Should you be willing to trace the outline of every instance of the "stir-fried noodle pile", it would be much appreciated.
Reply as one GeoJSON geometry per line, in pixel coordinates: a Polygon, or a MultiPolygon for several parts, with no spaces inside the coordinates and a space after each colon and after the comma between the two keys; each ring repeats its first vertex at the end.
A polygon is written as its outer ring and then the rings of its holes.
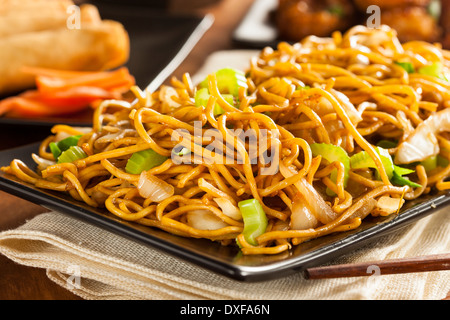
{"type": "Polygon", "coordinates": [[[397,214],[405,202],[435,190],[449,189],[449,182],[444,181],[450,172],[450,142],[446,131],[450,131],[450,85],[445,76],[450,64],[450,54],[438,45],[421,42],[399,43],[394,30],[385,27],[374,29],[356,26],[344,34],[337,32],[330,38],[309,37],[296,44],[280,43],[276,49],[266,48],[252,59],[235,93],[222,87],[219,73],[211,73],[203,84],[204,100],[198,99],[201,85],[193,84],[188,73],[153,93],[131,88],[136,98],[132,101],[105,101],[95,111],[92,128],[88,130],[58,124],[33,157],[39,166],[37,170],[29,168],[20,159],[13,160],[3,171],[37,187],[65,192],[93,207],[103,207],[122,219],[157,228],[182,236],[220,241],[224,245],[239,245],[244,254],[274,254],[288,250],[293,245],[328,234],[357,228],[366,216],[397,214]],[[57,160],[49,147],[68,137],[80,136],[76,144],[82,156],[66,161],[57,160]],[[139,168],[146,156],[144,151],[157,162],[141,172],[126,168],[133,154],[143,154],[135,164],[139,168]]]}

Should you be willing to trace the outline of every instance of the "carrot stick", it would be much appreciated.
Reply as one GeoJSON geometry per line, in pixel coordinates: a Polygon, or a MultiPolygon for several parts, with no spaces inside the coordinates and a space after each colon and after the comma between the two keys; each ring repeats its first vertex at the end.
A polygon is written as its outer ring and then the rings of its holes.
{"type": "Polygon", "coordinates": [[[0,116],[10,111],[12,106],[11,101],[7,99],[2,100],[4,101],[0,101],[0,116]]]}
{"type": "Polygon", "coordinates": [[[35,76],[45,76],[50,77],[70,79],[71,78],[83,76],[91,74],[106,73],[108,72],[106,71],[81,71],[63,70],[46,68],[34,67],[33,67],[26,66],[22,67],[22,72],[34,75],[35,76]]]}
{"type": "Polygon", "coordinates": [[[52,110],[47,107],[43,104],[32,100],[20,97],[13,97],[7,99],[6,103],[8,103],[10,107],[9,115],[15,117],[19,116],[28,117],[46,116],[53,115],[52,110]]]}
{"type": "Polygon", "coordinates": [[[121,68],[111,72],[103,72],[93,73],[71,78],[60,78],[39,75],[36,79],[36,83],[39,90],[44,92],[64,89],[69,87],[84,86],[93,86],[106,89],[117,86],[119,84],[125,81],[129,82],[131,87],[135,81],[130,75],[127,68],[121,68]]]}
{"type": "Polygon", "coordinates": [[[29,90],[15,97],[7,98],[0,102],[0,116],[4,114],[15,116],[24,116],[28,117],[37,116],[42,116],[63,115],[77,112],[90,106],[94,108],[98,102],[107,99],[118,99],[135,84],[135,79],[129,72],[128,68],[123,67],[113,71],[88,72],[84,71],[71,71],[31,67],[24,67],[22,71],[35,75],[37,90],[29,90]]]}

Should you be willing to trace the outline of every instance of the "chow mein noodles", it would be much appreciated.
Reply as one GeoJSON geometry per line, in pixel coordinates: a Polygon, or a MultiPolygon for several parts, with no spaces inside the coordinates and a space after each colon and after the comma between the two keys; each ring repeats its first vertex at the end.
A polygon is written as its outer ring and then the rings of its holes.
{"type": "Polygon", "coordinates": [[[450,67],[450,53],[436,44],[416,41],[400,44],[395,31],[386,26],[376,29],[356,26],[345,33],[336,32],[330,38],[308,37],[296,44],[281,43],[275,48],[265,48],[249,61],[248,70],[221,69],[208,75],[203,82],[194,85],[188,73],[151,93],[132,86],[133,100],[104,100],[95,110],[92,127],[87,129],[57,124],[33,157],[38,169],[27,167],[21,159],[14,159],[3,171],[37,187],[66,193],[92,207],[103,207],[119,218],[186,237],[211,239],[225,245],[238,245],[244,254],[277,254],[300,243],[329,234],[358,228],[367,216],[385,216],[398,213],[406,202],[431,192],[450,188],[450,182],[444,181],[450,174],[450,84],[445,76],[450,67]]]}

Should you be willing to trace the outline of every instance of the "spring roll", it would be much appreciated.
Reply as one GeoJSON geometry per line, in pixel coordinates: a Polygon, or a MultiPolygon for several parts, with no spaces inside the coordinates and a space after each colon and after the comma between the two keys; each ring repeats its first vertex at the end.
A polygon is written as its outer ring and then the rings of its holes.
{"type": "Polygon", "coordinates": [[[34,77],[21,71],[24,66],[79,71],[96,71],[112,69],[127,62],[129,55],[129,37],[122,24],[114,21],[104,20],[97,24],[84,25],[81,29],[73,29],[64,28],[37,32],[25,33],[0,39],[0,60],[7,63],[0,63],[0,95],[15,93],[33,87],[34,83],[34,77]]]}
{"type": "Polygon", "coordinates": [[[69,7],[58,10],[58,8],[53,8],[53,10],[40,11],[37,15],[36,11],[24,10],[11,11],[6,15],[0,15],[0,38],[25,33],[70,27],[70,24],[74,15],[79,15],[80,26],[84,24],[97,24],[101,22],[101,18],[97,8],[93,5],[85,4],[79,7],[69,7]]]}
{"type": "Polygon", "coordinates": [[[37,12],[41,13],[44,11],[50,12],[52,13],[65,12],[69,6],[74,5],[74,2],[70,0],[0,0],[0,16],[15,15],[21,12],[37,12]]]}

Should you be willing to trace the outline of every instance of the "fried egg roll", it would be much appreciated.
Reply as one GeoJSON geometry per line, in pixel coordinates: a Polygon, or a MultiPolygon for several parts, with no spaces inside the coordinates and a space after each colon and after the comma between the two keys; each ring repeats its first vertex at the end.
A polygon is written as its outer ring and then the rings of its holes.
{"type": "MultiPolygon", "coordinates": [[[[16,6],[14,10],[11,8],[6,12],[1,13],[2,4],[0,0],[0,38],[24,33],[40,31],[70,27],[70,24],[74,18],[79,19],[80,25],[85,24],[93,24],[101,22],[101,18],[97,8],[93,5],[86,4],[79,7],[62,6],[58,7],[42,8],[36,5],[31,5],[35,10],[28,8],[22,9],[21,6],[16,6]],[[80,15],[76,17],[73,15],[80,15]]],[[[54,1],[50,1],[52,4],[54,1]]]]}
{"type": "Polygon", "coordinates": [[[104,20],[96,24],[88,24],[79,29],[73,29],[63,28],[38,32],[25,33],[0,39],[0,60],[7,63],[0,63],[0,95],[15,93],[34,86],[34,77],[23,72],[23,67],[38,67],[77,71],[97,71],[111,69],[123,65],[129,58],[129,37],[122,24],[114,21],[104,20]]]}

